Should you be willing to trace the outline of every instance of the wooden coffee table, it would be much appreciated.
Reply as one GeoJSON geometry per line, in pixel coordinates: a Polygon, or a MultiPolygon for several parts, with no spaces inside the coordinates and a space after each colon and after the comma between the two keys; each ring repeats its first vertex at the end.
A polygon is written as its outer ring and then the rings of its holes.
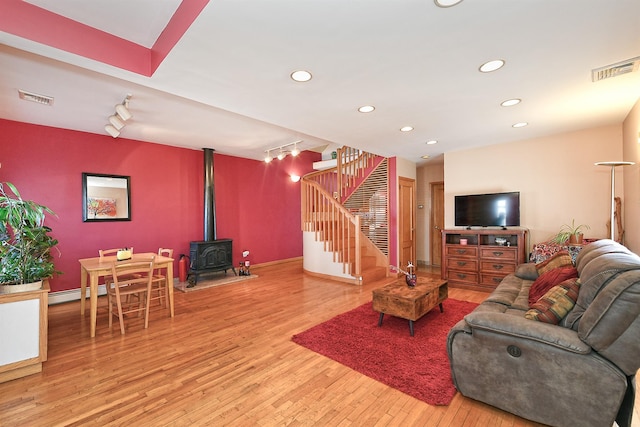
{"type": "Polygon", "coordinates": [[[416,285],[412,288],[407,285],[404,277],[393,283],[377,289],[373,290],[373,310],[380,312],[378,326],[382,326],[384,314],[387,314],[409,320],[410,335],[414,336],[413,322],[417,320],[436,306],[439,305],[440,311],[443,312],[443,307],[442,303],[448,296],[448,286],[447,281],[438,278],[418,277],[416,285]]]}

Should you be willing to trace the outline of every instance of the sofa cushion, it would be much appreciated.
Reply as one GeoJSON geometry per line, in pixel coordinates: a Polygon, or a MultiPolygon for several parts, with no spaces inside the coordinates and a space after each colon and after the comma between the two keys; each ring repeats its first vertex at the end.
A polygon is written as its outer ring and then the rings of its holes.
{"type": "Polygon", "coordinates": [[[536,264],[532,263],[525,263],[519,264],[516,268],[515,275],[519,278],[527,280],[533,280],[537,279],[539,275],[536,268],[536,264]]]}
{"type": "Polygon", "coordinates": [[[629,254],[633,253],[631,251],[622,245],[614,241],[607,239],[603,239],[588,244],[584,247],[583,251],[581,251],[576,260],[575,265],[579,272],[579,275],[582,276],[582,269],[593,260],[605,254],[616,253],[629,254]]]}
{"type": "Polygon", "coordinates": [[[580,283],[578,278],[570,278],[553,287],[540,298],[539,300],[532,304],[531,309],[525,313],[525,318],[551,324],[558,324],[569,312],[573,308],[578,297],[580,283]]]}
{"type": "MultiPolygon", "coordinates": [[[[582,285],[578,300],[575,308],[566,319],[566,325],[577,331],[579,327],[580,320],[582,316],[600,292],[616,280],[619,275],[624,272],[640,269],[640,261],[637,255],[627,252],[611,252],[602,254],[588,261],[579,272],[582,285]]],[[[603,315],[602,311],[599,316],[603,315]]]]}
{"type": "Polygon", "coordinates": [[[564,250],[559,252],[542,262],[536,264],[536,269],[539,275],[541,275],[547,272],[556,268],[563,267],[573,266],[573,262],[571,256],[568,251],[564,250]]]}
{"type": "Polygon", "coordinates": [[[577,269],[573,267],[560,267],[551,270],[539,276],[532,284],[529,291],[529,306],[531,306],[535,303],[553,287],[563,282],[568,279],[578,277],[577,269]]]}

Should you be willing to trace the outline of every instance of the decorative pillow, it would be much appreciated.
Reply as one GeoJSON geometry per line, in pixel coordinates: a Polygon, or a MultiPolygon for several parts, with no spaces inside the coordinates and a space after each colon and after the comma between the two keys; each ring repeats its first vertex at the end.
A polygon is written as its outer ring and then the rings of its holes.
{"type": "Polygon", "coordinates": [[[549,241],[546,242],[538,243],[534,245],[530,254],[530,261],[537,264],[542,262],[553,256],[553,255],[562,250],[566,248],[564,244],[559,244],[549,241]]]}
{"type": "Polygon", "coordinates": [[[516,268],[515,275],[521,279],[530,280],[536,280],[539,276],[537,270],[534,263],[525,263],[519,264],[516,268]]]}
{"type": "Polygon", "coordinates": [[[578,297],[580,283],[578,278],[573,278],[565,281],[558,285],[553,287],[535,303],[531,307],[525,314],[525,318],[551,324],[558,324],[571,310],[574,306],[578,297]]]}
{"type": "Polygon", "coordinates": [[[572,267],[560,267],[549,271],[539,276],[532,284],[529,290],[529,305],[530,307],[536,302],[551,288],[565,281],[565,280],[578,277],[577,269],[571,266],[572,267]]]}
{"type": "Polygon", "coordinates": [[[568,251],[562,250],[544,261],[535,265],[539,275],[541,275],[553,269],[561,267],[573,266],[572,258],[568,251]]]}

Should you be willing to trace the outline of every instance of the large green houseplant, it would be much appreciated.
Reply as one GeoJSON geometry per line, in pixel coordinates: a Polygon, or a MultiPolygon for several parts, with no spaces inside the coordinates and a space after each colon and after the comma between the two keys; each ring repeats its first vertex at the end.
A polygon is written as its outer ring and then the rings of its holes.
{"type": "Polygon", "coordinates": [[[0,285],[16,285],[34,283],[50,277],[56,272],[51,251],[59,242],[48,234],[52,229],[44,225],[46,214],[56,215],[52,210],[33,201],[27,201],[22,199],[16,187],[8,182],[4,184],[0,183],[0,285]]]}

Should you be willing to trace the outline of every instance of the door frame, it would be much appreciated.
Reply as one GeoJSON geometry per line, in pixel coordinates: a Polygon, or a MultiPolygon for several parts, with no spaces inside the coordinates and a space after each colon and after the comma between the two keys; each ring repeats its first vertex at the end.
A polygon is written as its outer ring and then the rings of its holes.
{"type": "Polygon", "coordinates": [[[439,214],[442,219],[442,228],[444,228],[444,181],[430,182],[430,203],[429,222],[430,226],[429,231],[429,248],[430,254],[429,263],[431,266],[442,265],[442,254],[441,249],[442,244],[441,229],[438,229],[438,225],[435,220],[437,214],[439,214]],[[434,264],[434,246],[433,244],[435,238],[440,244],[440,264],[434,264]],[[442,186],[442,196],[443,198],[442,203],[438,204],[434,203],[435,195],[434,190],[436,186],[442,186]],[[436,212],[439,206],[441,212],[436,212]],[[437,232],[437,236],[433,235],[437,232]]]}
{"type": "Polygon", "coordinates": [[[398,238],[398,263],[400,268],[404,268],[402,256],[403,250],[401,238],[404,224],[403,223],[403,208],[404,210],[401,187],[404,185],[411,187],[411,198],[406,205],[410,208],[409,217],[412,224],[408,224],[411,228],[411,259],[410,259],[415,267],[417,267],[416,252],[416,208],[415,204],[416,196],[416,179],[399,176],[398,179],[398,238]]]}

